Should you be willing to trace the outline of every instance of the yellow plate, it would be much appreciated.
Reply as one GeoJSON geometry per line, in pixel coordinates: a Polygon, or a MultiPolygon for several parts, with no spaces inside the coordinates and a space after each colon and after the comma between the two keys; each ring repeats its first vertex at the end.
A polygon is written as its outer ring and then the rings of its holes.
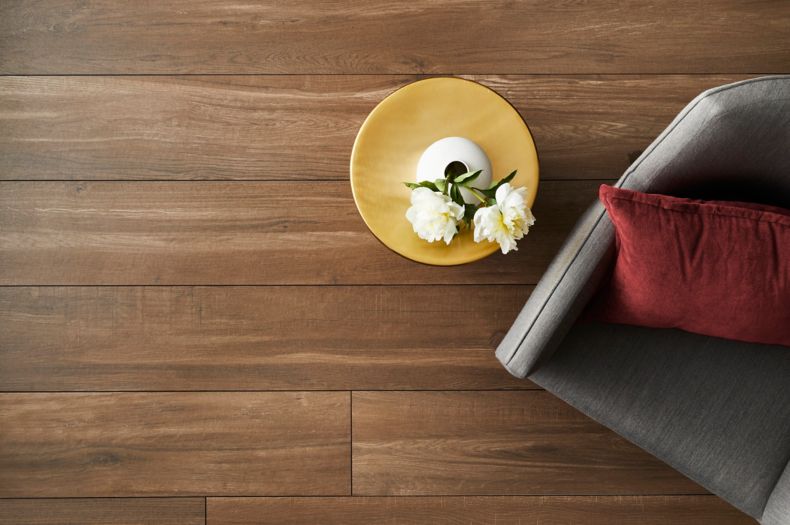
{"type": "MultiPolygon", "coordinates": [[[[354,200],[363,219],[373,234],[390,249],[412,260],[433,265],[455,265],[467,263],[486,257],[498,249],[497,244],[488,242],[474,243],[472,232],[467,229],[459,233],[448,246],[441,242],[428,243],[417,236],[404,215],[410,204],[410,190],[402,182],[414,182],[418,160],[425,149],[435,141],[448,136],[466,137],[476,143],[487,153],[492,165],[494,181],[517,169],[519,173],[511,184],[526,187],[530,208],[535,200],[539,177],[538,157],[532,136],[520,115],[506,100],[492,90],[472,81],[456,78],[431,78],[406,85],[384,99],[369,115],[358,132],[351,156],[351,183],[354,200]]],[[[528,236],[519,243],[528,242],[528,236]]]]}

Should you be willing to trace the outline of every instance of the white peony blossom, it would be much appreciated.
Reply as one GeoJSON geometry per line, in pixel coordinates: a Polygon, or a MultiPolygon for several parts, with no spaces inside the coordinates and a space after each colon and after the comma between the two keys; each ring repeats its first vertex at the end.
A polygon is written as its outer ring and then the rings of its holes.
{"type": "Polygon", "coordinates": [[[517,250],[516,242],[527,234],[535,219],[526,203],[526,188],[513,188],[506,182],[498,188],[495,195],[496,204],[478,209],[474,216],[474,239],[477,243],[484,239],[499,244],[503,255],[512,250],[517,250]]]}
{"type": "Polygon", "coordinates": [[[414,232],[421,238],[429,242],[443,240],[448,245],[458,231],[457,222],[463,218],[464,208],[455,202],[448,196],[424,187],[418,187],[411,192],[411,206],[406,213],[407,219],[412,223],[414,232]]]}

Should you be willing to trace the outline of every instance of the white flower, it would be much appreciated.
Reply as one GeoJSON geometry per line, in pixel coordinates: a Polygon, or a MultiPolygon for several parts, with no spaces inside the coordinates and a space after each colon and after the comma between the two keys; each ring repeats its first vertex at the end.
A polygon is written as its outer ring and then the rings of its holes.
{"type": "Polygon", "coordinates": [[[535,219],[526,203],[526,188],[512,188],[509,183],[505,183],[497,189],[495,196],[496,204],[478,209],[474,216],[474,239],[477,243],[484,239],[491,242],[497,242],[500,246],[502,253],[506,254],[512,250],[517,250],[516,242],[527,234],[530,226],[534,225],[535,219]]]}
{"type": "Polygon", "coordinates": [[[463,218],[464,208],[456,203],[448,196],[424,187],[418,187],[411,192],[411,206],[406,213],[406,218],[412,223],[414,231],[419,237],[429,242],[442,240],[448,245],[457,232],[457,222],[463,218]]]}

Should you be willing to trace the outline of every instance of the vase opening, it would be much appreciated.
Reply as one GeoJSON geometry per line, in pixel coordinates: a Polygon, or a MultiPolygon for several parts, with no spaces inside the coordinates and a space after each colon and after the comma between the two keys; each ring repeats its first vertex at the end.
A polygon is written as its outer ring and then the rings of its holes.
{"type": "Polygon", "coordinates": [[[449,176],[451,180],[458,176],[465,174],[469,171],[468,166],[464,163],[460,161],[452,161],[445,167],[444,172],[445,176],[449,176]]]}

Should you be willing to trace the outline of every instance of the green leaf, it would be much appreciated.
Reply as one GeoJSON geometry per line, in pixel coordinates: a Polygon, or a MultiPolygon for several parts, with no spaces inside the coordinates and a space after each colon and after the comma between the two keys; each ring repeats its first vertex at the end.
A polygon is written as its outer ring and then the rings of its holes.
{"type": "Polygon", "coordinates": [[[473,172],[468,172],[459,176],[455,178],[454,183],[462,185],[467,185],[472,182],[479,177],[483,170],[478,170],[473,172]]]}
{"type": "Polygon", "coordinates": [[[490,199],[494,199],[497,189],[503,184],[511,182],[517,173],[516,169],[507,176],[500,180],[493,183],[489,188],[485,189],[479,189],[478,191],[485,196],[490,199]]]}
{"type": "Polygon", "coordinates": [[[495,198],[496,188],[492,188],[490,189],[478,189],[477,191],[483,195],[488,198],[495,198]]]}
{"type": "Polygon", "coordinates": [[[474,204],[465,204],[464,215],[464,221],[470,224],[472,223],[474,216],[477,210],[478,206],[474,204]]]}
{"type": "Polygon", "coordinates": [[[500,187],[500,186],[513,180],[517,173],[517,170],[512,171],[509,175],[498,181],[492,184],[488,189],[489,190],[494,190],[494,191],[500,187]]]}
{"type": "Polygon", "coordinates": [[[437,187],[434,182],[428,181],[422,181],[417,183],[404,182],[404,185],[413,190],[421,187],[425,187],[430,189],[433,191],[439,191],[437,187]]]}
{"type": "Polygon", "coordinates": [[[443,193],[446,194],[447,187],[447,183],[445,179],[435,179],[434,183],[438,190],[443,193]]]}
{"type": "Polygon", "coordinates": [[[459,185],[453,184],[450,189],[450,196],[453,201],[461,206],[465,206],[465,202],[460,192],[459,185]]]}
{"type": "Polygon", "coordinates": [[[517,174],[517,170],[514,170],[507,176],[500,181],[499,182],[500,187],[502,184],[511,182],[515,177],[517,174]]]}

